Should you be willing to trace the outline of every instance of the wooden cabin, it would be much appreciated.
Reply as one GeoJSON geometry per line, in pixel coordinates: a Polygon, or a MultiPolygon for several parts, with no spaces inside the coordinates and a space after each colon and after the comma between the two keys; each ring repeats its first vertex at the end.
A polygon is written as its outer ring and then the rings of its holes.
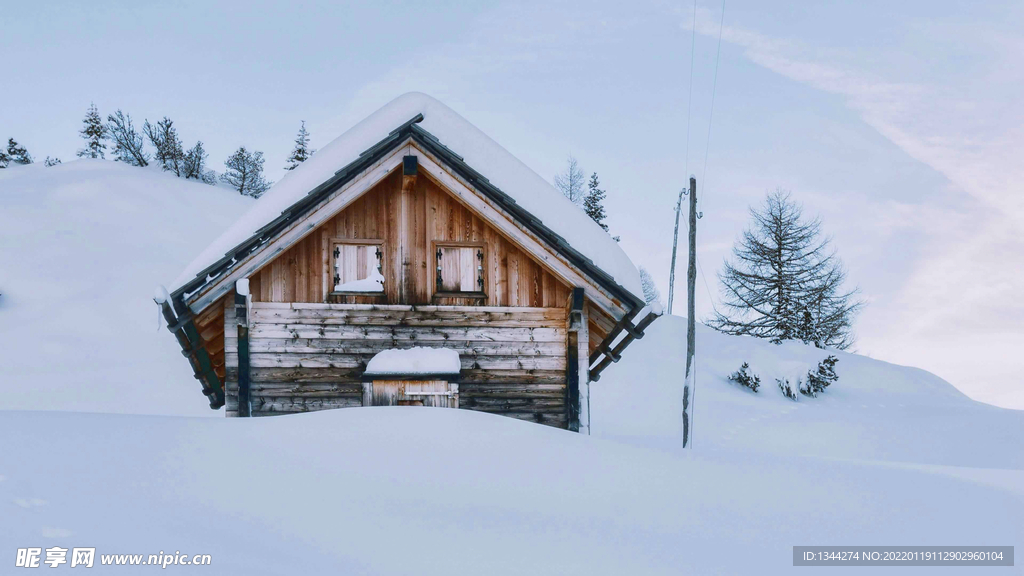
{"type": "Polygon", "coordinates": [[[588,433],[589,386],[655,318],[642,300],[636,270],[614,240],[541,178],[443,104],[423,94],[406,94],[382,108],[288,174],[197,259],[157,301],[214,410],[224,405],[227,416],[260,416],[379,404],[421,404],[484,411],[588,433]],[[371,359],[384,351],[437,347],[458,352],[458,368],[441,374],[373,374],[366,369],[371,359]]]}

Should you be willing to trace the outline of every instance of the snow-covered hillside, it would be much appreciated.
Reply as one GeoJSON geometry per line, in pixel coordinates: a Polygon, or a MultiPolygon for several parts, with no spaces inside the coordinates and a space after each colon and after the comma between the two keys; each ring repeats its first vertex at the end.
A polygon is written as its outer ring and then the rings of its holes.
{"type": "MultiPolygon", "coordinates": [[[[696,371],[697,378],[693,408],[695,445],[701,449],[727,449],[870,460],[881,460],[979,467],[1024,469],[1024,411],[1000,408],[971,400],[946,381],[924,370],[896,365],[853,354],[821,350],[798,343],[775,345],[760,339],[725,335],[698,324],[696,371]],[[837,355],[838,382],[816,398],[800,396],[798,402],[783,397],[773,378],[812,366],[829,354],[837,355]],[[746,361],[760,374],[762,384],[757,394],[725,379],[746,361]]],[[[620,362],[607,369],[599,382],[590,384],[593,434],[662,447],[678,446],[681,436],[682,379],[685,372],[686,320],[680,317],[662,317],[649,328],[645,337],[631,345],[620,362]]]]}
{"type": "Polygon", "coordinates": [[[0,408],[213,415],[173,338],[161,327],[158,331],[157,310],[151,299],[155,286],[171,277],[252,203],[226,188],[187,182],[153,168],[142,169],[110,161],[81,160],[50,167],[37,164],[0,169],[0,384],[0,408]]]}
{"type": "MultiPolygon", "coordinates": [[[[686,321],[677,317],[659,318],[591,388],[592,437],[478,412],[416,407],[356,408],[274,418],[236,419],[188,417],[212,415],[174,341],[159,323],[150,297],[157,282],[175,272],[247,207],[247,200],[226,191],[111,162],[81,161],[54,167],[30,166],[0,171],[0,534],[7,562],[18,547],[96,547],[96,572],[149,574],[153,566],[103,568],[100,557],[111,554],[211,554],[212,567],[174,566],[173,571],[218,574],[765,574],[790,572],[793,545],[1024,545],[1024,413],[976,403],[933,374],[839,352],[839,381],[817,398],[785,399],[772,378],[805,370],[827,354],[810,347],[726,336],[699,327],[693,451],[678,450],[686,321]],[[762,388],[756,395],[724,378],[746,360],[762,376],[762,388]],[[54,411],[131,412],[135,414],[91,414],[54,411]]],[[[1013,573],[1013,569],[985,568],[985,574],[1013,573]]],[[[900,574],[926,573],[929,569],[900,568],[900,574]]]]}

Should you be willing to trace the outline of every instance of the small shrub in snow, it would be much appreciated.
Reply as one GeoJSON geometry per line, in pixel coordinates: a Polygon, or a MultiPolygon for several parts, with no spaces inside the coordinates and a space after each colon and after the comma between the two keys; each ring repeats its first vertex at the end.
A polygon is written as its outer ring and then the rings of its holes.
{"type": "Polygon", "coordinates": [[[806,385],[801,387],[801,392],[810,396],[815,396],[824,391],[827,387],[838,379],[834,369],[835,365],[838,360],[835,356],[830,355],[819,363],[816,371],[808,371],[806,385]]]}
{"type": "Polygon", "coordinates": [[[227,183],[242,195],[249,196],[256,198],[260,197],[272,184],[263,177],[263,170],[264,162],[263,153],[259,151],[249,152],[243,145],[225,162],[226,172],[221,175],[221,180],[227,183]]]}
{"type": "Polygon", "coordinates": [[[744,362],[739,369],[728,377],[728,379],[741,385],[749,388],[756,393],[761,384],[760,379],[757,375],[749,372],[749,366],[747,362],[744,362]]]}
{"type": "Polygon", "coordinates": [[[32,156],[28,152],[24,146],[20,146],[13,138],[9,138],[8,145],[5,157],[9,159],[9,162],[24,165],[32,164],[33,162],[32,156]]]}
{"type": "Polygon", "coordinates": [[[803,382],[798,378],[795,388],[788,378],[776,379],[776,380],[779,388],[786,397],[794,400],[798,400],[797,394],[797,390],[801,388],[803,382]]]}

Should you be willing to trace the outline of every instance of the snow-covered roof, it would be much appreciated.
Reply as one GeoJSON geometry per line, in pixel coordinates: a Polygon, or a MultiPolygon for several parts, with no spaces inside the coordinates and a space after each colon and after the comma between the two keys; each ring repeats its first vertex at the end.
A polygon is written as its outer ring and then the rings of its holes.
{"type": "Polygon", "coordinates": [[[365,374],[377,376],[398,375],[406,376],[421,375],[456,375],[460,373],[461,366],[459,354],[454,349],[444,348],[415,347],[410,349],[391,349],[382,351],[373,356],[367,365],[365,374]]]}
{"type": "Polygon", "coordinates": [[[172,291],[178,290],[295,203],[301,200],[312,190],[333,177],[338,170],[358,159],[360,154],[384,139],[397,128],[419,114],[424,117],[419,126],[434,136],[446,147],[464,158],[465,163],[558,235],[618,284],[639,298],[643,296],[637,270],[620,246],[582,211],[544,179],[462,117],[437,100],[425,94],[413,92],[398,97],[354,126],[290,172],[255,202],[253,206],[185,268],[172,285],[172,291]]]}

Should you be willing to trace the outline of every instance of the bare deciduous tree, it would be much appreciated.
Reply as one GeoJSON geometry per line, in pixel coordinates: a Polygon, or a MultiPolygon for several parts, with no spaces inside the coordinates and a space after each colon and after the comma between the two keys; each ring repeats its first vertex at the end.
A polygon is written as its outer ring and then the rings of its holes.
{"type": "Polygon", "coordinates": [[[226,171],[220,178],[233,187],[241,194],[258,198],[273,184],[263,178],[263,168],[264,162],[263,153],[258,151],[250,152],[242,145],[225,163],[226,171]]]}
{"type": "Polygon", "coordinates": [[[114,143],[113,153],[118,161],[141,167],[148,166],[149,155],[144,151],[142,135],[135,130],[130,115],[123,113],[120,109],[108,116],[107,134],[114,143]]]}
{"type": "Polygon", "coordinates": [[[206,170],[206,160],[208,156],[201,141],[197,141],[195,146],[186,152],[182,164],[182,176],[187,179],[196,179],[208,184],[215,184],[215,178],[211,171],[206,170]]]}
{"type": "Polygon", "coordinates": [[[776,343],[796,339],[822,347],[847,348],[853,345],[852,322],[863,303],[855,298],[857,290],[843,290],[846,274],[828,239],[821,236],[819,219],[803,221],[801,206],[792,201],[788,192],[779,189],[769,193],[760,209],[751,208],[752,224],[733,251],[735,263],[727,261],[720,275],[724,294],[723,311],[718,311],[708,324],[724,333],[761,337],[776,343]]]}
{"type": "Polygon", "coordinates": [[[567,159],[566,171],[554,177],[554,184],[568,199],[578,206],[582,207],[585,197],[584,187],[585,177],[576,160],[571,154],[567,159]]]}
{"type": "Polygon", "coordinates": [[[183,175],[183,166],[185,155],[182,144],[173,125],[173,121],[166,116],[154,126],[146,120],[144,124],[144,132],[157,151],[155,158],[161,165],[163,170],[173,172],[179,177],[183,175]]]}

